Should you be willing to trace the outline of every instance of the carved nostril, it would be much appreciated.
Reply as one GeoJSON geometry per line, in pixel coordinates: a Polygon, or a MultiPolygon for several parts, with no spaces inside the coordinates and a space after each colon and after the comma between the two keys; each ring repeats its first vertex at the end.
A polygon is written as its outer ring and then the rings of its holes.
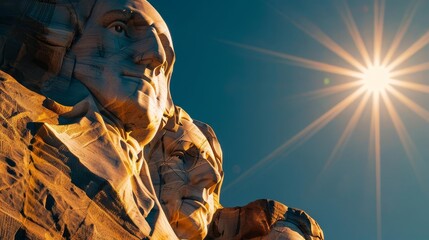
{"type": "Polygon", "coordinates": [[[165,54],[158,53],[154,53],[152,59],[151,64],[150,62],[148,66],[152,69],[152,70],[164,64],[166,57],[165,59],[165,54]]]}
{"type": "Polygon", "coordinates": [[[166,54],[161,41],[154,28],[152,32],[150,37],[144,40],[140,41],[141,46],[144,50],[139,49],[138,53],[134,57],[134,63],[141,65],[145,65],[152,70],[162,65],[166,62],[166,54]]]}
{"type": "Polygon", "coordinates": [[[151,52],[144,53],[134,56],[134,62],[137,64],[141,65],[145,65],[152,70],[153,70],[157,67],[162,65],[165,61],[165,54],[160,53],[155,51],[151,51],[151,52]]]}

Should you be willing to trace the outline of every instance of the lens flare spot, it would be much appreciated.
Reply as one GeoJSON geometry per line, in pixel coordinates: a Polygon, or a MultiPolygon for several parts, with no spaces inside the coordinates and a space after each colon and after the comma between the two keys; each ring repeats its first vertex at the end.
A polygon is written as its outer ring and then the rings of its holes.
{"type": "Polygon", "coordinates": [[[324,85],[329,85],[331,82],[330,78],[326,78],[328,77],[324,78],[323,83],[324,81],[324,85]]]}

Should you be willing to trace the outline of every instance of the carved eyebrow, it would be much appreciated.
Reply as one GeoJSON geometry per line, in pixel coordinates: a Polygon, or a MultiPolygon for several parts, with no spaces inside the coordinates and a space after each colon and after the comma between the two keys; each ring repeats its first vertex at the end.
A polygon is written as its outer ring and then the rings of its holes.
{"type": "Polygon", "coordinates": [[[151,24],[149,19],[139,12],[138,11],[134,11],[130,9],[124,9],[120,10],[112,10],[104,14],[102,20],[102,24],[104,27],[108,27],[111,23],[117,21],[121,21],[125,23],[127,23],[132,20],[133,20],[135,26],[148,26],[151,24]]]}

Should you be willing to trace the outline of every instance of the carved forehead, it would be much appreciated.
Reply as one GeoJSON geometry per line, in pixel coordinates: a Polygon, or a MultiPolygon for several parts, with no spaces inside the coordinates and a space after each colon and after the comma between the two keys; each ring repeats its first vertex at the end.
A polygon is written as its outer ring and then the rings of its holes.
{"type": "Polygon", "coordinates": [[[184,119],[182,119],[181,124],[182,124],[176,132],[167,131],[165,135],[165,139],[163,139],[173,145],[176,144],[180,144],[180,142],[188,142],[192,143],[200,149],[204,148],[208,144],[206,136],[202,133],[200,129],[194,124],[193,124],[192,120],[184,119]]]}
{"type": "Polygon", "coordinates": [[[148,2],[144,0],[111,0],[109,1],[97,1],[92,17],[97,18],[97,21],[101,21],[100,23],[105,26],[104,21],[111,21],[116,18],[119,20],[132,20],[138,25],[149,25],[154,26],[159,34],[163,34],[167,36],[171,43],[171,37],[168,28],[166,24],[160,15],[154,7],[148,2]]]}

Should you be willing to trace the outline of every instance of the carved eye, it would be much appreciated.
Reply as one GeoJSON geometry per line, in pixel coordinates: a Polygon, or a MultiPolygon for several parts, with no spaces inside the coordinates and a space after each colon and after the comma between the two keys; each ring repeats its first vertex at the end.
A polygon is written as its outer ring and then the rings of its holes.
{"type": "Polygon", "coordinates": [[[200,155],[200,150],[193,143],[186,141],[181,140],[177,144],[177,149],[171,152],[170,156],[175,158],[176,164],[180,164],[183,169],[183,170],[187,171],[192,170],[192,169],[200,159],[201,153],[200,155]]]}
{"type": "Polygon", "coordinates": [[[176,157],[182,160],[183,162],[185,155],[186,154],[182,151],[178,150],[179,151],[174,151],[171,155],[172,157],[176,157]]]}
{"type": "Polygon", "coordinates": [[[115,31],[119,33],[121,33],[125,30],[124,29],[122,26],[118,25],[115,26],[115,31]]]}
{"type": "Polygon", "coordinates": [[[124,22],[118,21],[111,23],[110,26],[108,28],[116,34],[118,34],[123,35],[121,34],[127,35],[127,26],[124,22]]]}

